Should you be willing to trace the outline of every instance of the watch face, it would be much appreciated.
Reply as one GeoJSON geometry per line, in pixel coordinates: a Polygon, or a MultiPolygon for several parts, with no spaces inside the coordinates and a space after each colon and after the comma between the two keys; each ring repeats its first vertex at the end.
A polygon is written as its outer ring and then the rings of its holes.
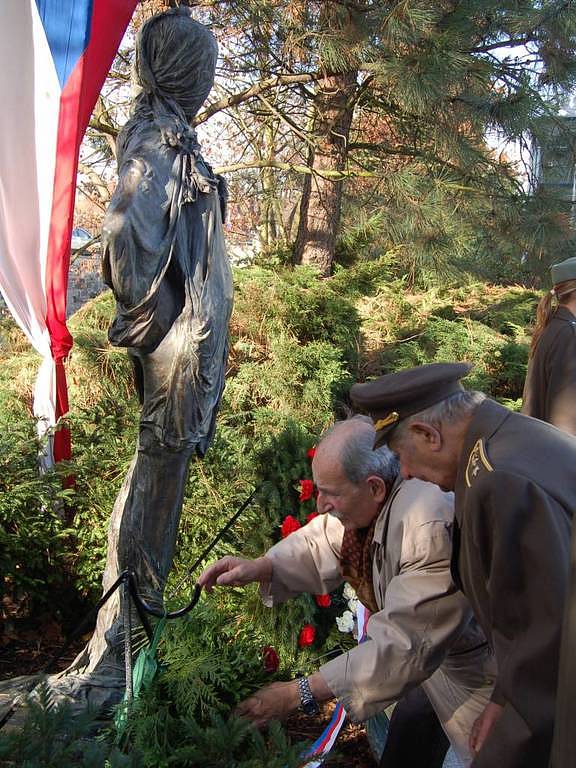
{"type": "Polygon", "coordinates": [[[302,703],[302,711],[307,715],[315,715],[319,713],[319,707],[317,703],[314,699],[312,699],[302,703]]]}

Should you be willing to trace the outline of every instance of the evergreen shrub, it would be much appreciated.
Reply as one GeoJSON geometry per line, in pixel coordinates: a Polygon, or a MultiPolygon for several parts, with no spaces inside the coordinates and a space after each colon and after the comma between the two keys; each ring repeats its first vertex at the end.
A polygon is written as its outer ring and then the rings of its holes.
{"type": "Polygon", "coordinates": [[[392,265],[390,256],[381,256],[375,259],[359,259],[350,269],[336,264],[333,275],[330,279],[330,283],[335,292],[343,296],[348,296],[352,299],[357,299],[361,297],[371,296],[398,280],[392,265]]]}
{"type": "Polygon", "coordinates": [[[40,690],[38,700],[29,701],[28,715],[21,727],[11,729],[5,728],[0,734],[0,764],[4,766],[20,766],[24,768],[63,768],[68,765],[77,768],[140,768],[143,764],[138,754],[124,754],[114,742],[114,733],[102,732],[96,737],[96,714],[89,711],[73,715],[71,708],[68,704],[55,704],[51,699],[49,690],[45,687],[40,690]]]}
{"type": "Polygon", "coordinates": [[[362,309],[365,346],[363,358],[367,377],[417,365],[454,360],[470,361],[474,367],[466,382],[468,388],[477,389],[516,408],[521,397],[528,356],[529,338],[527,330],[534,317],[538,296],[532,291],[515,286],[505,288],[473,282],[463,287],[444,286],[432,289],[423,294],[411,294],[401,291],[382,290],[364,302],[362,309]]]}
{"type": "Polygon", "coordinates": [[[261,268],[236,270],[235,303],[232,322],[232,332],[237,334],[240,339],[249,339],[263,344],[280,335],[289,335],[302,344],[317,341],[327,341],[339,349],[347,361],[355,362],[360,324],[354,305],[333,288],[330,280],[320,280],[315,270],[309,267],[297,267],[293,269],[275,272],[261,268]]]}
{"type": "Polygon", "coordinates": [[[23,421],[20,417],[2,425],[3,439],[0,444],[0,595],[5,611],[15,616],[27,614],[34,601],[45,602],[56,586],[62,582],[69,557],[66,550],[70,540],[70,534],[63,514],[64,504],[70,494],[62,488],[61,476],[55,471],[48,471],[41,475],[38,468],[38,457],[41,446],[35,433],[35,425],[29,417],[23,421]]]}

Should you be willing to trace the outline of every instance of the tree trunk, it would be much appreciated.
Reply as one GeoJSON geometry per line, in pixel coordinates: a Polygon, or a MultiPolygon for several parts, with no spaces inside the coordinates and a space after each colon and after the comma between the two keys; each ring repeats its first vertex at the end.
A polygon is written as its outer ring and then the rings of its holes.
{"type": "Polygon", "coordinates": [[[319,82],[314,104],[315,110],[313,128],[315,142],[309,153],[309,166],[313,173],[305,177],[301,201],[299,225],[294,251],[294,263],[315,265],[323,277],[331,274],[340,217],[343,181],[331,179],[329,174],[344,170],[346,163],[348,139],[353,112],[353,96],[357,81],[357,71],[328,75],[319,82]]]}
{"type": "MultiPolygon", "coordinates": [[[[260,222],[258,228],[261,244],[267,248],[275,244],[278,238],[278,229],[276,219],[276,212],[274,202],[277,196],[277,185],[275,171],[271,168],[263,168],[261,172],[261,182],[263,195],[260,211],[260,222]]],[[[271,161],[275,161],[274,138],[273,132],[269,126],[265,126],[263,138],[263,145],[264,151],[263,156],[271,161]]]]}

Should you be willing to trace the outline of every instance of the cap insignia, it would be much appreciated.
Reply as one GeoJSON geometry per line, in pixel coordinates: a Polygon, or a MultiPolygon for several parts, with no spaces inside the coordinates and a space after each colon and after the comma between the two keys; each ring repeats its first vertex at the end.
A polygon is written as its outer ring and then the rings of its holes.
{"type": "Polygon", "coordinates": [[[399,415],[397,411],[393,411],[385,417],[379,420],[374,423],[374,430],[378,431],[386,427],[399,421],[399,415]]]}
{"type": "Polygon", "coordinates": [[[475,444],[470,453],[466,470],[465,477],[467,486],[471,488],[471,482],[478,474],[482,466],[487,470],[492,472],[493,468],[488,459],[483,440],[479,439],[475,444]]]}

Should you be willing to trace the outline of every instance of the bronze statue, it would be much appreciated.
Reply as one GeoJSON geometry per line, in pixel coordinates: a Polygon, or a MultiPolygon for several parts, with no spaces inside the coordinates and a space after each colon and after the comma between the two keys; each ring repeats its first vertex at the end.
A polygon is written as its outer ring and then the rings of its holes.
{"type": "MultiPolygon", "coordinates": [[[[225,184],[203,159],[191,122],[213,86],[218,47],[209,29],[192,19],[190,8],[178,7],[153,17],[141,28],[136,47],[135,74],[139,89],[130,118],[118,138],[119,181],[105,218],[103,229],[103,276],[115,295],[117,311],[108,335],[112,344],[127,347],[142,408],[136,454],[115,503],[110,522],[107,561],[103,582],[105,592],[125,568],[135,572],[142,597],[156,606],[162,606],[164,588],[173,557],[190,457],[204,455],[214,434],[215,420],[223,388],[228,346],[228,326],[232,305],[232,275],[225,251],[222,226],[226,197],[225,184]]],[[[87,647],[55,683],[61,693],[100,707],[116,702],[124,688],[124,638],[117,593],[99,612],[96,631],[87,647]]]]}

